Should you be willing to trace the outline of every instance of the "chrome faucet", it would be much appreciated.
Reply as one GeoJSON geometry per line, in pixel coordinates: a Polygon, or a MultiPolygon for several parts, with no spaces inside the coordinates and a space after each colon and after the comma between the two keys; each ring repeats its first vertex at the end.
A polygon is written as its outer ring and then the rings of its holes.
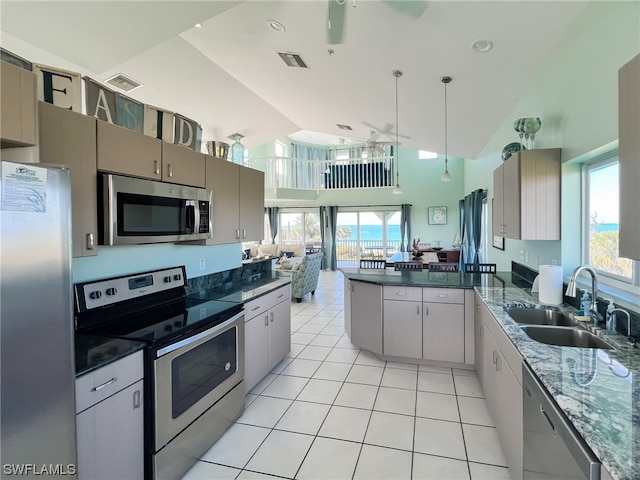
{"type": "Polygon", "coordinates": [[[591,275],[592,285],[592,297],[589,312],[594,319],[598,322],[603,320],[602,316],[598,313],[597,308],[598,286],[598,281],[596,272],[591,266],[583,265],[575,268],[571,276],[565,293],[567,296],[574,297],[576,296],[576,281],[577,277],[582,271],[586,271],[591,275]]]}

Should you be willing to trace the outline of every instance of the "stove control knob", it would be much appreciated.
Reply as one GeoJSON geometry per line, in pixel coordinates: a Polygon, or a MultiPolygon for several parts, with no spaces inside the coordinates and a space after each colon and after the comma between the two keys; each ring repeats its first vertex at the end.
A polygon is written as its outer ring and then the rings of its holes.
{"type": "Polygon", "coordinates": [[[165,325],[164,330],[168,332],[172,331],[172,326],[170,325],[165,325]]]}
{"type": "Polygon", "coordinates": [[[175,323],[174,321],[174,326],[177,327],[181,327],[182,323],[180,321],[176,321],[175,323]]]}
{"type": "Polygon", "coordinates": [[[89,297],[94,300],[101,298],[102,294],[100,291],[94,291],[89,294],[89,297]]]}
{"type": "Polygon", "coordinates": [[[177,275],[174,275],[173,279],[177,281],[181,280],[181,275],[179,274],[175,274],[177,275]]]}
{"type": "Polygon", "coordinates": [[[165,276],[164,278],[164,282],[166,283],[170,283],[172,280],[170,276],[165,276]]]}
{"type": "Polygon", "coordinates": [[[109,296],[111,296],[116,295],[117,291],[118,290],[114,287],[112,287],[107,289],[106,289],[105,293],[109,296]]]}

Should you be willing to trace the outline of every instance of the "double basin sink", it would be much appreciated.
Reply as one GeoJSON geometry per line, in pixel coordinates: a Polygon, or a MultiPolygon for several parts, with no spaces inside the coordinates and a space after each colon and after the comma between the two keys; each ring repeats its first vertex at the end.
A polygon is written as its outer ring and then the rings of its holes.
{"type": "Polygon", "coordinates": [[[508,307],[504,309],[515,322],[519,324],[524,333],[534,340],[551,345],[587,348],[609,349],[613,348],[610,344],[580,326],[576,320],[570,315],[555,310],[538,308],[516,307],[508,307]]]}

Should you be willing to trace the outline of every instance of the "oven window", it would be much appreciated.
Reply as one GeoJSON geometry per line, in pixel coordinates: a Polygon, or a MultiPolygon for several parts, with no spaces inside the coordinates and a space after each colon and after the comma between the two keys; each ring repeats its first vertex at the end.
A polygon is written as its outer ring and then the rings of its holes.
{"type": "Polygon", "coordinates": [[[117,227],[119,236],[162,235],[177,235],[185,232],[185,201],[180,199],[123,193],[118,193],[118,223],[117,227]]]}
{"type": "Polygon", "coordinates": [[[227,330],[208,341],[175,358],[172,362],[172,418],[177,418],[237,371],[237,348],[236,344],[237,332],[237,326],[227,330]]]}

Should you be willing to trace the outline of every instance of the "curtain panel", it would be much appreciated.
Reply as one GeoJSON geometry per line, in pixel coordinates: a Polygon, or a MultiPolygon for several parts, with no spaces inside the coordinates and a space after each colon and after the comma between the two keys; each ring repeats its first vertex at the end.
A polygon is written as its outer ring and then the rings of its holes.
{"type": "Polygon", "coordinates": [[[265,212],[268,218],[271,234],[272,244],[275,244],[275,238],[278,232],[278,217],[279,207],[265,207],[265,212]]]}

